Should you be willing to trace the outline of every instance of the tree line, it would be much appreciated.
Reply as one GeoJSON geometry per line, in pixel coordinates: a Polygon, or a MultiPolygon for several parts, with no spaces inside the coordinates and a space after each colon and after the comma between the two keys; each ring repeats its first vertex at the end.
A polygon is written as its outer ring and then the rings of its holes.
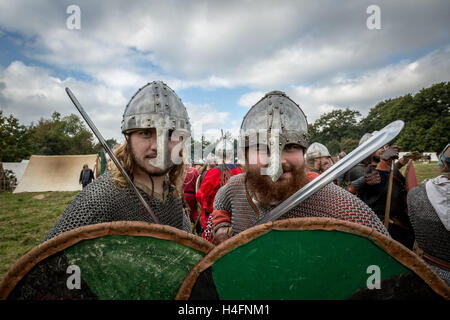
{"type": "MultiPolygon", "coordinates": [[[[414,95],[410,94],[380,102],[370,110],[366,117],[362,117],[359,111],[348,108],[334,110],[324,114],[313,123],[309,124],[310,142],[319,142],[325,145],[331,154],[335,155],[342,151],[348,153],[357,147],[361,137],[366,133],[379,130],[396,119],[405,121],[405,127],[393,143],[401,146],[403,151],[440,152],[450,140],[450,82],[442,82],[423,89],[414,95]]],[[[95,143],[94,136],[77,115],[73,114],[62,117],[60,113],[54,112],[50,119],[40,119],[36,124],[32,123],[28,126],[21,125],[18,119],[12,115],[4,116],[0,110],[0,161],[9,162],[18,162],[23,159],[27,159],[33,154],[48,155],[90,154],[100,152],[103,148],[99,143],[95,143]]],[[[195,141],[191,137],[191,144],[198,143],[204,148],[211,143],[202,137],[201,141],[195,141]]],[[[107,143],[112,148],[118,142],[114,139],[107,139],[107,143]]],[[[235,148],[238,141],[234,140],[235,148]]]]}
{"type": "MultiPolygon", "coordinates": [[[[102,149],[101,143],[95,143],[94,137],[92,133],[84,124],[78,116],[74,114],[62,117],[60,113],[56,112],[52,114],[51,119],[45,119],[41,118],[37,123],[31,123],[29,126],[21,125],[18,120],[12,115],[4,116],[2,111],[0,111],[0,160],[4,162],[18,162],[24,159],[28,159],[32,155],[63,155],[86,154],[92,154],[100,152],[102,149]]],[[[111,148],[118,142],[114,139],[109,139],[106,141],[111,148]]]]}
{"type": "Polygon", "coordinates": [[[332,155],[343,151],[348,153],[357,147],[360,139],[364,134],[379,130],[395,120],[402,120],[406,123],[399,136],[392,142],[396,145],[400,146],[402,151],[439,152],[450,142],[450,82],[442,82],[423,89],[414,95],[410,94],[380,102],[375,107],[371,108],[366,117],[362,117],[360,112],[349,108],[334,110],[323,115],[308,127],[311,137],[311,142],[318,142],[324,144],[332,155]]]}

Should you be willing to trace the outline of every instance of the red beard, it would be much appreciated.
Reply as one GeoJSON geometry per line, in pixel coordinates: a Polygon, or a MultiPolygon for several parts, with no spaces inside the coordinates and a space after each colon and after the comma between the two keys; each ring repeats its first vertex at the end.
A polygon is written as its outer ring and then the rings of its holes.
{"type": "Polygon", "coordinates": [[[291,172],[292,176],[286,179],[278,180],[274,183],[268,175],[260,175],[260,167],[246,165],[245,170],[246,174],[245,179],[246,186],[251,195],[256,198],[260,205],[265,206],[276,204],[285,200],[308,183],[305,167],[304,165],[296,168],[283,165],[283,172],[291,172]]]}

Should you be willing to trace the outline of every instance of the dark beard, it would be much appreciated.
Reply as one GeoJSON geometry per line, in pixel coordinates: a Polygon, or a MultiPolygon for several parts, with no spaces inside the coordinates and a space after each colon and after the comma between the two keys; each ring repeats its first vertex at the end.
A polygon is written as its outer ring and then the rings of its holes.
{"type": "Polygon", "coordinates": [[[283,172],[290,171],[292,172],[292,176],[287,180],[273,182],[268,175],[260,175],[260,167],[250,167],[246,164],[245,171],[246,171],[245,180],[246,187],[253,197],[255,197],[259,204],[265,207],[284,201],[309,182],[306,175],[306,171],[304,165],[298,168],[285,168],[283,165],[283,172]]]}

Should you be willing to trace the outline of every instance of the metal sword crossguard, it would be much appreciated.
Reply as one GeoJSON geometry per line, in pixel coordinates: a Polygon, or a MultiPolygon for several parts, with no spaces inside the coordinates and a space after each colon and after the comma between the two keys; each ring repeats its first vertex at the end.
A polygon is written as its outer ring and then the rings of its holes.
{"type": "Polygon", "coordinates": [[[256,222],[253,226],[276,220],[278,218],[307,199],[318,191],[349,170],[357,164],[391,141],[400,133],[404,126],[404,121],[398,120],[391,123],[385,127],[351,152],[346,156],[324,172],[318,177],[303,187],[256,222]]]}
{"type": "Polygon", "coordinates": [[[69,97],[82,116],[96,136],[111,158],[121,173],[127,181],[134,191],[143,205],[150,215],[154,222],[154,223],[159,224],[159,221],[152,211],[148,204],[137,189],[124,169],[117,158],[109,147],[104,139],[90,118],[84,110],[81,105],[76,98],[69,88],[66,87],[65,89],[69,97]]]}

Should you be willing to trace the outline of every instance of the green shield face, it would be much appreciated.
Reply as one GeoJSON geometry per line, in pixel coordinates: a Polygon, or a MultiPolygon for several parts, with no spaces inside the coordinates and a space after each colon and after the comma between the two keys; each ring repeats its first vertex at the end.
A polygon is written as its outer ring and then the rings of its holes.
{"type": "Polygon", "coordinates": [[[181,284],[191,269],[213,247],[207,241],[171,227],[140,222],[113,222],[84,227],[67,232],[44,243],[32,250],[11,269],[3,281],[0,292],[2,298],[36,300],[61,299],[150,300],[155,299],[159,300],[174,299],[181,284]]]}
{"type": "Polygon", "coordinates": [[[202,291],[206,288],[214,290],[219,299],[297,300],[306,299],[330,300],[335,299],[406,299],[450,297],[450,290],[440,278],[413,253],[398,243],[364,226],[331,219],[319,218],[299,218],[279,221],[249,229],[223,243],[210,252],[196,267],[192,275],[200,273],[199,277],[195,279],[188,277],[178,293],[178,299],[203,299],[202,291]]]}

